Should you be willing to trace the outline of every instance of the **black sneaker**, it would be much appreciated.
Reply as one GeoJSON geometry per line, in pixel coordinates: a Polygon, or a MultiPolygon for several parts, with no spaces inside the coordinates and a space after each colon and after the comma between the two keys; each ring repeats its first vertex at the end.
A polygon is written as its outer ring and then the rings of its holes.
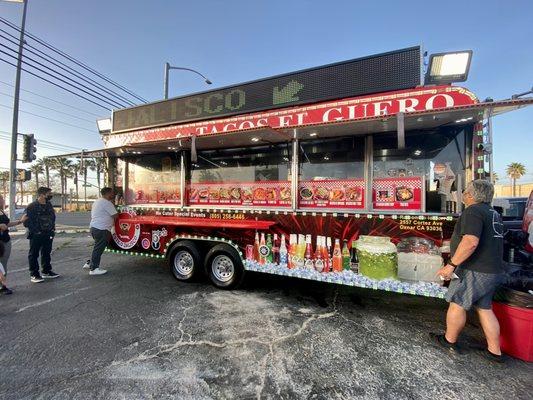
{"type": "Polygon", "coordinates": [[[45,273],[43,272],[42,274],[43,278],[47,279],[51,279],[59,277],[60,275],[52,271],[45,273]]]}
{"type": "Polygon", "coordinates": [[[44,279],[40,276],[42,275],[33,275],[30,277],[30,281],[33,283],[39,283],[44,282],[44,279]]]}
{"type": "Polygon", "coordinates": [[[436,344],[454,354],[462,354],[462,352],[458,345],[455,343],[451,343],[446,339],[444,334],[430,333],[430,337],[433,339],[436,344]]]}
{"type": "Polygon", "coordinates": [[[504,356],[502,355],[498,355],[491,352],[487,349],[484,349],[483,352],[483,356],[487,359],[492,362],[499,363],[504,363],[505,361],[504,356]]]}
{"type": "Polygon", "coordinates": [[[2,286],[0,289],[0,293],[5,295],[9,295],[13,293],[13,291],[5,286],[2,286]]]}

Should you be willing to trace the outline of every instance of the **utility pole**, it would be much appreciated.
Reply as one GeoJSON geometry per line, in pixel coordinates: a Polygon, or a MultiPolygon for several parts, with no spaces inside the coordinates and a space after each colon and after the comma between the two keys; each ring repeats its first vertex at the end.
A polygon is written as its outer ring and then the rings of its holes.
{"type": "Polygon", "coordinates": [[[22,22],[20,32],[17,66],[16,72],[15,87],[13,107],[13,118],[11,142],[10,176],[9,189],[9,217],[13,222],[15,219],[16,186],[16,178],[17,172],[16,168],[17,160],[17,147],[18,125],[19,99],[20,87],[21,71],[22,57],[24,41],[24,33],[28,0],[23,0],[23,9],[22,22]]]}

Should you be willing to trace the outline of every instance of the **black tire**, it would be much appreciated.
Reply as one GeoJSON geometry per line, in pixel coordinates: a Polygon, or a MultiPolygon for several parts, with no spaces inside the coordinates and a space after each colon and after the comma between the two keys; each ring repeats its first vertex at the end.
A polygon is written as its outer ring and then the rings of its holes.
{"type": "Polygon", "coordinates": [[[168,259],[169,266],[172,273],[175,278],[180,281],[191,281],[196,277],[201,269],[202,261],[196,245],[190,241],[180,241],[173,246],[170,252],[168,259]]]}
{"type": "Polygon", "coordinates": [[[205,263],[206,273],[213,285],[221,289],[233,289],[237,287],[242,283],[244,276],[244,270],[241,259],[234,248],[225,244],[218,244],[211,248],[207,254],[205,263]]]}

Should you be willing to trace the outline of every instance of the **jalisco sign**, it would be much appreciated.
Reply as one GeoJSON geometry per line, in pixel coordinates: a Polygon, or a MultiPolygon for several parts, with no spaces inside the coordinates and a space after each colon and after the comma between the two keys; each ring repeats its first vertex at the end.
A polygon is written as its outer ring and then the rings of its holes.
{"type": "Polygon", "coordinates": [[[121,110],[113,111],[113,133],[129,131],[145,128],[203,120],[303,104],[317,103],[323,101],[417,87],[420,83],[420,46],[394,51],[290,73],[209,91],[121,110]]]}
{"type": "Polygon", "coordinates": [[[244,130],[265,127],[274,128],[290,128],[339,121],[348,121],[379,117],[387,115],[393,115],[399,112],[411,112],[431,110],[476,104],[478,99],[471,92],[464,88],[448,86],[438,86],[429,88],[423,88],[380,94],[368,97],[359,97],[303,107],[296,107],[263,113],[250,114],[236,117],[161,128],[157,128],[107,136],[104,138],[106,147],[114,147],[137,143],[141,143],[160,140],[234,132],[244,130]]]}

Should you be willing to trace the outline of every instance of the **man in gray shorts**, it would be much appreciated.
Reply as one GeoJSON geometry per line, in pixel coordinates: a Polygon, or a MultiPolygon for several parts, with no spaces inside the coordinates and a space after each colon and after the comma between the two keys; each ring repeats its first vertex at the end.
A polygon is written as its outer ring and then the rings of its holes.
{"type": "Polygon", "coordinates": [[[447,313],[445,334],[432,334],[437,343],[451,351],[459,351],[456,344],[459,335],[465,325],[467,316],[466,311],[475,306],[488,346],[483,355],[493,361],[502,362],[499,339],[500,329],[498,321],[492,310],[492,298],[496,289],[503,280],[503,225],[500,215],[490,206],[494,193],[494,186],[486,180],[474,180],[468,184],[463,193],[463,201],[466,207],[456,223],[451,241],[451,258],[447,265],[440,269],[437,274],[446,280],[451,280],[446,299],[450,303],[447,313]]]}

